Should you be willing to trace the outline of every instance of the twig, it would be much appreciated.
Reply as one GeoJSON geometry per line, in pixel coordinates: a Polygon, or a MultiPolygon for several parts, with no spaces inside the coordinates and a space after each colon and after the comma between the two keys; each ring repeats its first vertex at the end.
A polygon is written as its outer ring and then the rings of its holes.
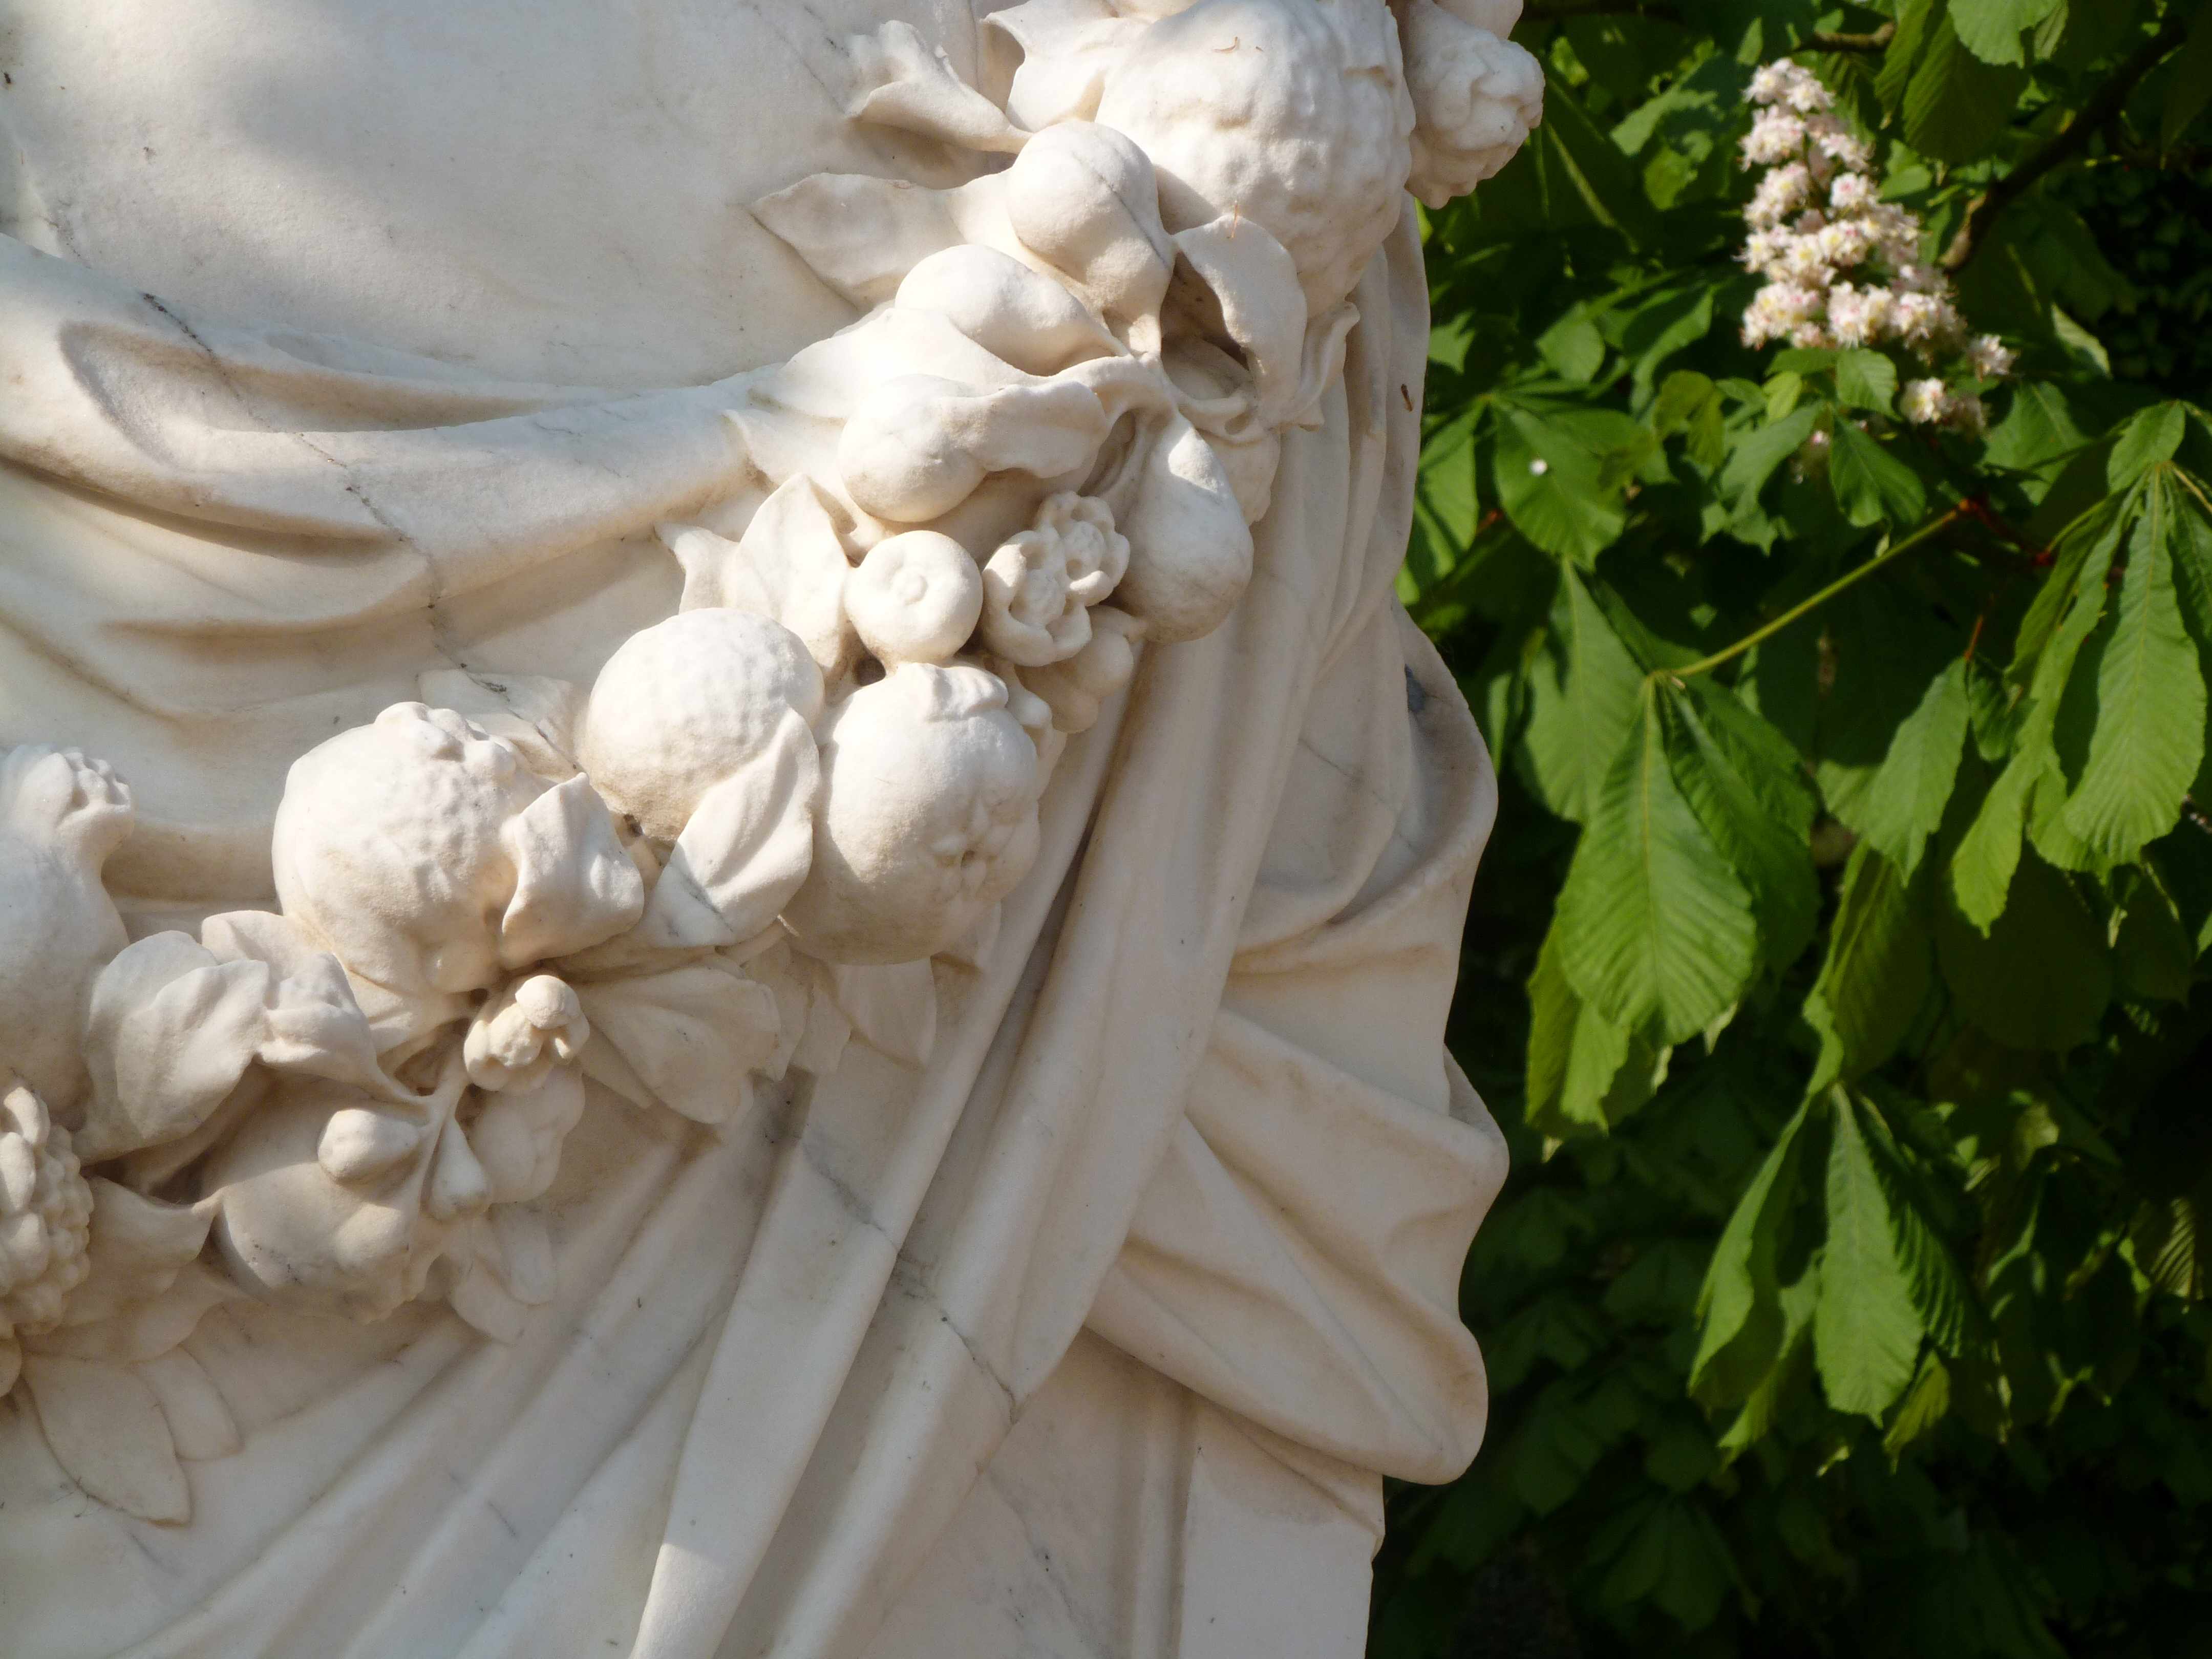
{"type": "Polygon", "coordinates": [[[1820,31],[1814,32],[1797,51],[1838,53],[1878,53],[1885,50],[1896,33],[1895,22],[1886,22],[1870,33],[1846,33],[1820,31]]]}
{"type": "Polygon", "coordinates": [[[1990,225],[2003,211],[2046,174],[2084,151],[2094,136],[2118,117],[2136,87],[2186,36],[2186,24],[2176,16],[2128,58],[2093,94],[2069,123],[2039,149],[1974,199],[1941,262],[1946,270],[1954,273],[1965,268],[1984,245],[1990,225]]]}
{"type": "Polygon", "coordinates": [[[1745,653],[1912,549],[1923,544],[1970,514],[1962,502],[1946,511],[1862,565],[1833,581],[1763,626],[1717,653],[1685,665],[1660,672],[1678,681],[1708,672],[1745,653]]]}

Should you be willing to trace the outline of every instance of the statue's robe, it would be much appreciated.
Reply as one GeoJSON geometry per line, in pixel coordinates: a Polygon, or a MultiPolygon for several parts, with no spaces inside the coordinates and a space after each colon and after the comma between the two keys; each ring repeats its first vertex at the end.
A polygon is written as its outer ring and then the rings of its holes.
{"type": "MultiPolygon", "coordinates": [[[[1499,1136],[1441,1045],[1468,889],[1495,803],[1489,763],[1461,697],[1391,592],[1408,524],[1427,322],[1412,212],[1357,291],[1361,319],[1320,429],[1289,437],[1249,594],[1214,635],[1150,653],[1131,691],[1063,757],[1044,805],[1044,852],[975,964],[939,964],[944,1015],[924,1066],[855,1040],[833,1074],[773,1092],[726,1139],[595,1096],[550,1199],[562,1291],[511,1346],[484,1340],[440,1307],[362,1327],[239,1304],[209,1315],[190,1343],[245,1432],[239,1453],[190,1465],[191,1522],[143,1523],[77,1494],[15,1403],[0,1407],[0,1647],[18,1659],[137,1653],[169,1659],[514,1659],[635,1652],[650,1659],[1355,1655],[1385,1476],[1447,1480],[1474,1454],[1486,1408],[1480,1357],[1455,1312],[1461,1257],[1504,1170],[1499,1136]]],[[[727,410],[749,374],[851,319],[744,204],[814,170],[950,178],[931,146],[852,125],[830,91],[836,39],[896,14],[887,0],[739,8],[715,0],[6,0],[0,53],[0,742],[70,742],[112,759],[137,791],[142,825],[109,876],[139,932],[269,899],[268,823],[290,759],[452,665],[587,678],[624,635],[673,609],[678,574],[650,529],[726,498],[746,469],[727,410]]],[[[977,46],[964,10],[904,13],[968,70],[977,46]]]]}

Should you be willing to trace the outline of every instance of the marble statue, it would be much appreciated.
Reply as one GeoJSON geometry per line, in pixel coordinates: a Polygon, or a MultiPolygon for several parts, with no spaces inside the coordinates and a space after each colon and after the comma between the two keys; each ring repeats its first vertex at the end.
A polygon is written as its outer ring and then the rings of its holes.
{"type": "Polygon", "coordinates": [[[14,1659],[1111,1659],[1358,1654],[1384,1478],[1448,1480],[1474,1455],[1486,1411],[1480,1356],[1455,1315],[1459,1263],[1504,1170],[1501,1139],[1441,1043],[1467,893],[1496,795],[1467,708],[1391,594],[1408,522],[1427,318],[1413,198],[1438,205],[1502,167],[1540,113],[1540,76],[1508,34],[1518,0],[0,0],[0,1650],[14,1659]]]}

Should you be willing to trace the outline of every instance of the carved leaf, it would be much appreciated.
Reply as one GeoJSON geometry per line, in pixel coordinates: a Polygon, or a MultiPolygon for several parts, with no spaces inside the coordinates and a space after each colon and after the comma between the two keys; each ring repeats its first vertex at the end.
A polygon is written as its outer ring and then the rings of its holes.
{"type": "Polygon", "coordinates": [[[497,1282],[496,1276],[478,1259],[449,1294],[448,1300],[457,1315],[478,1331],[497,1341],[508,1344],[519,1339],[526,1326],[528,1310],[497,1282]]]}
{"type": "Polygon", "coordinates": [[[997,106],[961,79],[941,48],[932,48],[909,23],[894,20],[872,33],[850,36],[847,44],[854,74],[854,90],[846,109],[851,119],[889,125],[972,149],[1010,154],[1018,151],[1029,136],[1011,124],[997,106]]]}
{"type": "Polygon", "coordinates": [[[587,948],[623,932],[636,921],[644,907],[643,878],[616,836],[611,816],[580,774],[544,793],[503,826],[501,836],[517,871],[515,891],[501,921],[500,960],[510,969],[587,948]]]}
{"type": "Polygon", "coordinates": [[[639,1104],[660,1103],[694,1121],[710,1124],[729,1121],[749,1099],[746,1074],[762,1067],[777,1049],[779,1014],[773,991],[716,957],[667,972],[577,987],[596,1036],[582,1057],[587,1074],[639,1104]]]}
{"type": "Polygon", "coordinates": [[[86,1277],[71,1296],[64,1327],[81,1326],[111,1318],[131,1304],[148,1302],[168,1291],[204,1246],[215,1212],[211,1200],[185,1207],[148,1199],[114,1182],[95,1176],[88,1182],[94,1200],[86,1277]]]}
{"type": "Polygon", "coordinates": [[[933,1048],[938,1012],[936,987],[930,963],[925,960],[884,966],[823,963],[833,1002],[850,1024],[853,1034],[894,1060],[917,1068],[925,1066],[933,1048]]]}
{"type": "Polygon", "coordinates": [[[1068,119],[1091,119],[1096,113],[1106,74],[1147,25],[1142,19],[1118,17],[1099,0],[1029,0],[991,15],[985,22],[1012,38],[1022,48],[1022,62],[1012,78],[1006,106],[1012,118],[1035,131],[1068,119]]]}
{"type": "Polygon", "coordinates": [[[705,792],[676,842],[647,905],[639,934],[655,946],[718,948],[744,943],[771,926],[803,884],[811,866],[815,808],[822,784],[816,742],[796,711],[785,710],[770,740],[738,770],[705,792]]]}
{"type": "Polygon", "coordinates": [[[241,1437],[228,1406],[201,1364],[187,1352],[178,1347],[137,1365],[137,1376],[149,1386],[162,1408],[178,1456],[186,1461],[204,1461],[231,1455],[240,1449],[241,1437]]]}
{"type": "Polygon", "coordinates": [[[859,643],[846,617],[842,594],[849,564],[838,527],[818,487],[803,473],[785,481],[757,510],[739,541],[734,542],[699,526],[663,525],[658,532],[684,568],[685,580],[679,610],[729,607],[750,611],[777,621],[803,641],[829,681],[848,672],[859,654],[859,643]]]}
{"type": "Polygon", "coordinates": [[[149,1382],[122,1365],[33,1353],[24,1358],[23,1376],[49,1447],[65,1472],[91,1497],[149,1521],[179,1524],[191,1518],[191,1494],[167,1419],[149,1382]]]}
{"type": "Polygon", "coordinates": [[[923,258],[963,241],[945,192],[866,175],[823,173],[811,176],[755,203],[753,215],[768,230],[791,246],[817,276],[850,302],[865,309],[890,299],[901,281],[923,258]]]}
{"type": "MultiPolygon", "coordinates": [[[[167,1286],[146,1298],[128,1302],[95,1320],[69,1323],[33,1340],[36,1352],[85,1359],[136,1364],[172,1351],[189,1338],[209,1310],[243,1294],[222,1274],[203,1262],[189,1264],[167,1286]]],[[[70,1312],[72,1319],[77,1310],[73,1302],[70,1312]]]]}
{"type": "Polygon", "coordinates": [[[182,932],[157,933],[130,945],[106,966],[94,981],[84,1048],[94,1089],[76,1146],[84,1163],[96,1162],[188,1134],[208,1118],[237,1085],[264,1040],[271,969],[259,962],[218,963],[210,952],[182,932]]]}

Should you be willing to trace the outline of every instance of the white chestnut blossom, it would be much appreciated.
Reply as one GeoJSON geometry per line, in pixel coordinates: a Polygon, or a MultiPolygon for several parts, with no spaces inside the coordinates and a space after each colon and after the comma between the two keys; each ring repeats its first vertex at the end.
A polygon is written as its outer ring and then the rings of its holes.
{"type": "Polygon", "coordinates": [[[1972,339],[1966,348],[1966,359],[1978,375],[1984,379],[2001,379],[2009,374],[2014,363],[2014,354],[1994,336],[1984,334],[1972,339]]]}
{"type": "MultiPolygon", "coordinates": [[[[1800,347],[1904,348],[1935,370],[1953,363],[1982,381],[2001,378],[2011,371],[2014,355],[1992,336],[1968,337],[1947,276],[1922,256],[1924,227],[1917,214],[1882,198],[1871,145],[1834,112],[1832,95],[1807,69],[1785,59],[1760,67],[1752,76],[1747,96],[1759,111],[1740,147],[1744,166],[1764,168],[1745,213],[1748,233],[1741,257],[1746,267],[1766,279],[1746,311],[1741,332],[1747,346],[1784,341],[1800,347]]],[[[1899,405],[1907,421],[1974,434],[1983,430],[1986,415],[1978,397],[1952,392],[1940,374],[1913,381],[1899,405]]]]}

